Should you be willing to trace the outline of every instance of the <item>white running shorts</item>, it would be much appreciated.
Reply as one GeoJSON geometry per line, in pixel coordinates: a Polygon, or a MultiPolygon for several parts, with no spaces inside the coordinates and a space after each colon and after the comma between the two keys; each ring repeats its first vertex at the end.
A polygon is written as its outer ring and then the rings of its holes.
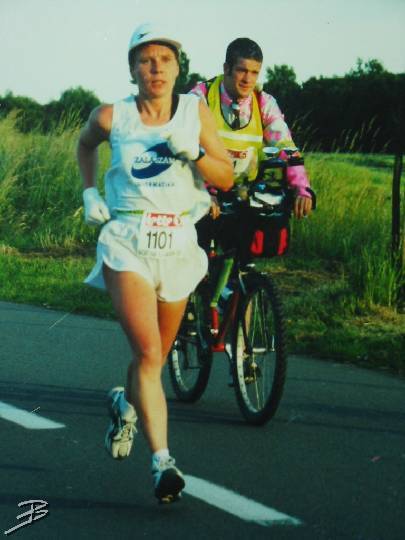
{"type": "Polygon", "coordinates": [[[140,216],[129,216],[123,215],[106,223],[101,230],[97,245],[97,259],[94,267],[84,282],[91,286],[102,289],[106,288],[103,276],[103,263],[115,271],[129,271],[137,273],[143,277],[153,286],[160,301],[169,302],[179,301],[188,297],[205,275],[208,267],[208,261],[206,253],[198,246],[197,235],[194,225],[187,218],[186,223],[187,237],[185,242],[183,241],[181,253],[171,256],[162,256],[150,257],[139,254],[139,239],[142,220],[140,216]]]}

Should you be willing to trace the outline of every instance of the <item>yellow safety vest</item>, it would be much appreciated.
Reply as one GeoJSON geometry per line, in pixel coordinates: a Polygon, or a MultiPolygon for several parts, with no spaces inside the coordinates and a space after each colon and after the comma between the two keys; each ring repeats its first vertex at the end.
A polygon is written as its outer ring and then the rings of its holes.
{"type": "Polygon", "coordinates": [[[231,159],[233,160],[235,173],[234,178],[235,183],[239,183],[245,180],[251,181],[256,177],[258,170],[258,163],[260,155],[260,151],[263,147],[263,129],[259,105],[255,91],[252,96],[252,111],[249,123],[244,127],[236,130],[232,129],[226,121],[222,113],[221,107],[220,86],[224,76],[217,76],[209,86],[207,96],[207,103],[214,115],[216,122],[218,133],[230,155],[231,159]],[[249,165],[246,169],[243,163],[244,160],[249,161],[249,165]]]}

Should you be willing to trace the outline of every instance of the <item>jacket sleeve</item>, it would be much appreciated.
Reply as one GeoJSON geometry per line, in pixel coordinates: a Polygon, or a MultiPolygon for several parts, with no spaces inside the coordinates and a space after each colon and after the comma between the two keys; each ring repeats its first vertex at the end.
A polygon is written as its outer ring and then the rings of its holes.
{"type": "Polygon", "coordinates": [[[207,98],[208,90],[207,84],[204,82],[198,82],[189,92],[189,94],[193,94],[201,98],[206,102],[207,102],[207,98]]]}
{"type": "MultiPolygon", "coordinates": [[[[274,97],[264,92],[259,92],[259,102],[263,126],[263,135],[265,143],[270,146],[275,146],[282,149],[291,146],[295,146],[291,133],[284,119],[284,117],[274,97]]],[[[310,197],[310,195],[305,188],[310,186],[309,180],[304,165],[292,166],[287,168],[287,180],[289,185],[296,190],[297,196],[310,197]]]]}

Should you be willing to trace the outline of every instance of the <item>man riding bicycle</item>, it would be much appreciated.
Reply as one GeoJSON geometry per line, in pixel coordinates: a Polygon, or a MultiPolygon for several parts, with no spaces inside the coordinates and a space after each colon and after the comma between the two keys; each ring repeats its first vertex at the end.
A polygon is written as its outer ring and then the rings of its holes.
{"type": "MultiPolygon", "coordinates": [[[[205,100],[215,117],[218,133],[233,161],[235,185],[254,179],[257,174],[259,161],[263,157],[262,146],[273,146],[281,149],[295,146],[283,115],[274,97],[267,93],[259,90],[256,83],[262,66],[263,54],[258,44],[249,38],[238,38],[230,43],[227,48],[223,74],[207,81],[198,83],[190,92],[205,100]]],[[[311,194],[305,189],[309,187],[309,181],[303,164],[287,168],[287,184],[295,191],[294,212],[295,217],[301,218],[310,214],[312,207],[311,194]]],[[[213,224],[210,216],[205,216],[198,225],[200,243],[206,250],[209,245],[209,238],[213,224]]],[[[219,209],[214,199],[210,215],[215,219],[219,216],[219,209]]]]}

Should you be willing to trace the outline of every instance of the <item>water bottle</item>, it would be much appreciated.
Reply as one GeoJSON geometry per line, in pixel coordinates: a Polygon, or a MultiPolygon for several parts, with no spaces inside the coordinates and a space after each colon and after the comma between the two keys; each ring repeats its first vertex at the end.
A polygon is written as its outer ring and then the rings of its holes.
{"type": "Polygon", "coordinates": [[[218,310],[220,314],[222,314],[224,310],[234,291],[232,282],[231,284],[229,281],[222,291],[218,302],[218,310]]]}

